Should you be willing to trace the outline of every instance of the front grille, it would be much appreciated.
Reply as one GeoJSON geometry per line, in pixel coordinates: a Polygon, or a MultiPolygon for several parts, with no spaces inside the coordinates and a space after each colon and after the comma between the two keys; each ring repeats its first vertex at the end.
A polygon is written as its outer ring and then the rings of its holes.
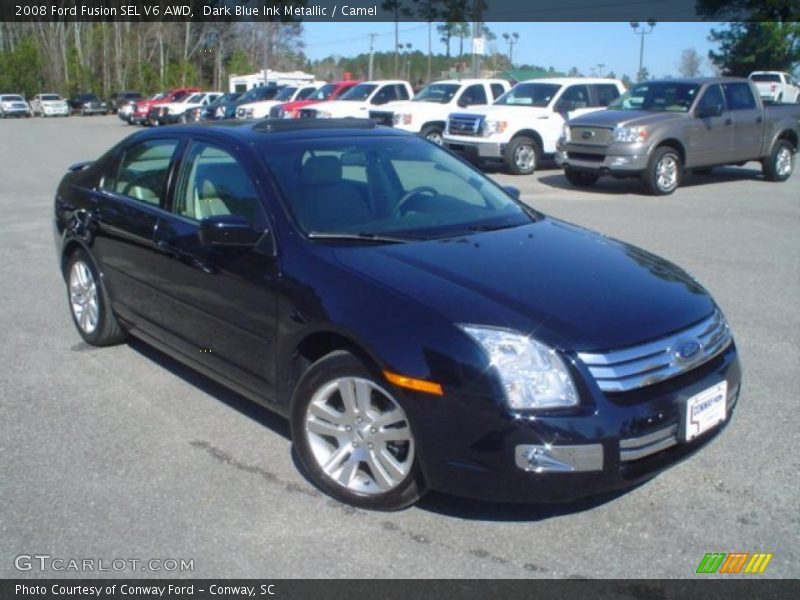
{"type": "Polygon", "coordinates": [[[314,109],[301,109],[299,112],[299,118],[316,118],[316,110],[314,109]]]}
{"type": "Polygon", "coordinates": [[[448,133],[455,135],[477,135],[480,130],[483,118],[479,115],[463,114],[451,114],[448,119],[447,126],[448,133]]]}
{"type": "Polygon", "coordinates": [[[609,145],[612,141],[612,134],[613,130],[610,128],[584,126],[572,126],[570,129],[570,142],[578,144],[605,146],[609,145]]]}
{"type": "Polygon", "coordinates": [[[606,156],[602,154],[597,154],[576,152],[568,151],[567,154],[568,158],[574,160],[578,160],[590,162],[603,162],[606,156]]]}
{"type": "Polygon", "coordinates": [[[603,353],[579,353],[579,357],[584,363],[602,391],[609,392],[624,392],[647,386],[689,371],[710,360],[728,347],[732,340],[729,327],[721,313],[716,309],[712,315],[698,324],[662,339],[637,346],[603,353]],[[695,344],[699,344],[699,350],[689,356],[684,355],[682,350],[695,344]]]}
{"type": "Polygon", "coordinates": [[[384,126],[393,127],[394,123],[394,113],[390,111],[370,111],[369,114],[370,119],[377,125],[382,125],[384,126]]]}
{"type": "Polygon", "coordinates": [[[625,462],[637,460],[656,453],[677,444],[678,424],[674,425],[640,437],[620,440],[620,461],[625,462]]]}

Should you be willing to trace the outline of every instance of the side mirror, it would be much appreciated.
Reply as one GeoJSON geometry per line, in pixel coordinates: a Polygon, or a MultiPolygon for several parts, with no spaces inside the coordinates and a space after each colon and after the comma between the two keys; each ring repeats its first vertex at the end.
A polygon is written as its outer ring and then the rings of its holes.
{"type": "Polygon", "coordinates": [[[720,117],[723,113],[723,109],[722,105],[718,104],[713,106],[704,106],[699,108],[697,112],[697,117],[701,119],[713,117],[720,117]]]}
{"type": "Polygon", "coordinates": [[[508,185],[510,186],[504,186],[503,189],[511,196],[515,199],[518,200],[520,199],[521,192],[519,188],[512,186],[508,185]]]}
{"type": "Polygon", "coordinates": [[[199,238],[201,243],[214,246],[233,247],[246,247],[253,246],[262,237],[262,232],[255,230],[250,223],[240,216],[230,215],[208,217],[200,222],[199,238]]]}

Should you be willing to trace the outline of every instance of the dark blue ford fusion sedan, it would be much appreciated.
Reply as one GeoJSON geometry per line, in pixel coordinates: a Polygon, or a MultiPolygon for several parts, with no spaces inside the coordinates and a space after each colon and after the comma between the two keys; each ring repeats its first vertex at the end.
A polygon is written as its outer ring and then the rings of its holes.
{"type": "Polygon", "coordinates": [[[84,341],[98,346],[120,343],[130,333],[290,419],[294,446],[309,479],[330,495],[356,506],[387,510],[410,506],[428,489],[499,501],[559,501],[634,486],[702,447],[727,425],[739,395],[741,373],[728,323],[708,293],[682,269],[643,250],[544,215],[520,202],[514,189],[504,189],[440,147],[413,136],[358,120],[268,121],[167,128],[135,133],[94,162],[75,165],[59,184],[55,201],[55,235],[72,318],[84,341]]]}

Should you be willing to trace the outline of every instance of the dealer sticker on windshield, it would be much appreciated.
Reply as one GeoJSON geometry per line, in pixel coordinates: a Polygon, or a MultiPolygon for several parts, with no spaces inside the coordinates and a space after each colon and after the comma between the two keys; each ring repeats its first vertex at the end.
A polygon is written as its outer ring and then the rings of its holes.
{"type": "Polygon", "coordinates": [[[726,419],[727,381],[722,381],[716,385],[701,392],[688,399],[685,414],[684,440],[689,441],[714,427],[726,419]]]}

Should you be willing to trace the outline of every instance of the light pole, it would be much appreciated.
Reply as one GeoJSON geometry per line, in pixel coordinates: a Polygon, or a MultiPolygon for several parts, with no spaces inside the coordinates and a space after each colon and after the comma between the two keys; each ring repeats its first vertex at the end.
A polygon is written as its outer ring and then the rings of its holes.
{"type": "Polygon", "coordinates": [[[513,49],[514,45],[519,41],[519,35],[516,31],[510,34],[508,33],[503,33],[502,36],[506,41],[508,45],[509,63],[509,68],[513,70],[513,49]]]}
{"type": "MultiPolygon", "coordinates": [[[[407,53],[412,47],[412,43],[399,43],[397,46],[398,50],[402,53],[403,49],[406,49],[405,60],[405,64],[407,72],[406,80],[410,80],[410,61],[407,57],[407,53]]],[[[401,76],[402,78],[402,73],[401,76]]]]}
{"type": "Polygon", "coordinates": [[[643,73],[643,60],[644,36],[651,33],[656,25],[656,21],[653,19],[649,19],[644,26],[638,22],[630,22],[630,25],[636,35],[640,35],[640,41],[639,68],[637,74],[637,81],[641,81],[643,73]]]}

